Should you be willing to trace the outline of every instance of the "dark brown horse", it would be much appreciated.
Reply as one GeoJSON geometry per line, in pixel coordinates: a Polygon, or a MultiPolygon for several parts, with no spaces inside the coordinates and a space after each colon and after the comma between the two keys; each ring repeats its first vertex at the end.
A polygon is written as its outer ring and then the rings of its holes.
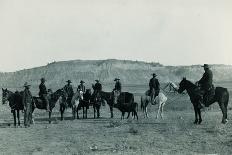
{"type": "MultiPolygon", "coordinates": [[[[60,97],[64,95],[65,91],[64,93],[63,89],[58,89],[57,91],[53,93],[48,95],[49,105],[50,109],[49,116],[49,123],[51,123],[51,115],[52,111],[55,106],[55,105],[60,97]]],[[[33,112],[35,109],[35,108],[43,110],[46,110],[46,105],[40,97],[33,97],[34,105],[32,109],[32,114],[33,112]]],[[[62,111],[61,109],[65,109],[66,104],[65,106],[65,104],[60,104],[61,108],[60,106],[61,116],[61,120],[63,115],[64,110],[62,111]]]]}
{"type": "MultiPolygon", "coordinates": [[[[182,93],[185,89],[186,90],[189,96],[194,108],[195,114],[195,124],[201,124],[202,120],[201,115],[201,111],[199,107],[200,102],[202,102],[202,99],[200,95],[200,90],[196,85],[189,81],[184,78],[183,79],[179,85],[178,93],[182,93]]],[[[227,123],[227,108],[229,100],[229,94],[227,89],[222,87],[216,87],[215,91],[215,95],[213,96],[212,100],[208,101],[210,102],[206,104],[209,105],[210,105],[216,102],[218,102],[219,105],[223,115],[222,119],[222,123],[224,124],[227,123]]]]}
{"type": "Polygon", "coordinates": [[[14,121],[14,126],[16,126],[16,110],[17,112],[18,126],[20,126],[20,110],[24,110],[24,107],[22,101],[22,93],[24,92],[16,92],[14,93],[6,89],[3,89],[2,87],[2,104],[6,104],[7,101],[9,101],[9,105],[11,109],[11,113],[13,113],[14,121]]]}

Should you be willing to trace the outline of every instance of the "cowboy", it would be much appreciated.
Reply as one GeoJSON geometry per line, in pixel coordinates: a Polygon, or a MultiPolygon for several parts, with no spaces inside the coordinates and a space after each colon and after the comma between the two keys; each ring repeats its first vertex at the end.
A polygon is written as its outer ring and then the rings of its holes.
{"type": "Polygon", "coordinates": [[[32,110],[33,98],[31,93],[29,89],[30,89],[30,86],[26,81],[24,85],[25,88],[23,92],[23,96],[22,100],[23,98],[24,112],[24,125],[25,127],[29,127],[31,122],[32,122],[32,110]]]}
{"type": "Polygon", "coordinates": [[[72,98],[74,94],[74,93],[71,83],[72,83],[71,80],[67,80],[69,81],[65,81],[68,83],[64,86],[64,90],[67,94],[67,102],[69,106],[71,103],[72,98]]]}
{"type": "Polygon", "coordinates": [[[152,74],[153,77],[150,79],[149,84],[151,98],[152,104],[156,96],[158,96],[158,95],[160,91],[160,85],[158,79],[156,78],[157,76],[157,74],[155,73],[152,74]]]}
{"type": "Polygon", "coordinates": [[[114,96],[115,94],[115,98],[114,102],[116,103],[119,96],[120,96],[121,92],[121,86],[120,79],[119,78],[115,78],[114,80],[115,82],[115,86],[113,90],[114,96]]]}
{"type": "Polygon", "coordinates": [[[81,92],[85,93],[86,89],[84,85],[85,82],[82,80],[80,81],[80,85],[78,85],[78,87],[77,91],[83,91],[81,92]]]}
{"type": "Polygon", "coordinates": [[[115,88],[112,90],[117,91],[120,93],[121,93],[121,86],[120,79],[119,78],[115,78],[114,80],[116,83],[115,84],[115,88]]]}
{"type": "Polygon", "coordinates": [[[39,95],[42,100],[46,105],[46,108],[47,112],[50,112],[50,108],[49,104],[48,95],[47,89],[45,85],[45,80],[46,82],[45,78],[41,78],[41,85],[40,83],[39,88],[40,92],[39,90],[39,95]]]}
{"type": "Polygon", "coordinates": [[[207,101],[207,93],[208,93],[212,90],[213,86],[213,74],[208,64],[205,64],[201,67],[203,67],[205,72],[204,73],[202,77],[198,82],[198,84],[200,87],[201,91],[203,95],[202,98],[203,96],[203,102],[205,105],[206,106],[207,106],[206,101],[207,103],[206,99],[207,101]]]}
{"type": "Polygon", "coordinates": [[[96,82],[94,86],[93,87],[95,92],[97,93],[101,91],[102,91],[102,86],[99,80],[95,80],[96,82]]]}

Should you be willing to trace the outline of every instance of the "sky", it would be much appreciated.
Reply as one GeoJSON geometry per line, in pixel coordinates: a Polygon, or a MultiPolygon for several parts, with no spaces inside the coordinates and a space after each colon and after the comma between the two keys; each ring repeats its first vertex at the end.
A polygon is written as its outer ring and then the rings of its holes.
{"type": "Polygon", "coordinates": [[[13,71],[45,65],[49,62],[80,59],[88,60],[101,59],[111,59],[138,60],[152,62],[158,62],[165,65],[183,65],[202,64],[206,63],[213,64],[232,64],[232,0],[0,0],[0,71],[13,71]]]}

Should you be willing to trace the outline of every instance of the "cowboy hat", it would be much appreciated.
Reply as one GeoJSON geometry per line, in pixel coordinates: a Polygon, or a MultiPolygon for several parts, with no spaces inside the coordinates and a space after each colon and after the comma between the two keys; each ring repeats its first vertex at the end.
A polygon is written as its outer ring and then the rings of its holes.
{"type": "Polygon", "coordinates": [[[80,82],[81,83],[85,83],[82,79],[80,82]]]}
{"type": "Polygon", "coordinates": [[[99,82],[99,80],[94,80],[97,82],[99,82]]]}
{"type": "Polygon", "coordinates": [[[26,81],[23,86],[24,87],[29,87],[30,86],[26,81]]]}
{"type": "Polygon", "coordinates": [[[66,82],[68,83],[72,83],[71,80],[67,80],[66,82]]]}
{"type": "Polygon", "coordinates": [[[116,81],[121,80],[119,78],[115,78],[114,81],[116,81]]]}
{"type": "Polygon", "coordinates": [[[158,75],[155,73],[151,74],[156,77],[158,75]]]}
{"type": "Polygon", "coordinates": [[[204,65],[200,67],[209,68],[209,65],[208,64],[204,64],[204,65]]]}

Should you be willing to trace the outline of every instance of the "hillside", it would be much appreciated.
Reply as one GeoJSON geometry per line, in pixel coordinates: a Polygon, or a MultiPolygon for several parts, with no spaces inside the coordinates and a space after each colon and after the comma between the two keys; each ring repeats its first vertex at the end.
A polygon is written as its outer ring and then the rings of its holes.
{"type": "MultiPolygon", "coordinates": [[[[156,72],[161,82],[166,82],[170,81],[179,82],[182,77],[186,77],[191,80],[195,81],[201,77],[203,70],[199,65],[189,66],[164,66],[158,63],[148,63],[140,61],[118,60],[111,59],[107,60],[74,60],[70,61],[54,62],[49,64],[45,66],[22,70],[21,71],[6,73],[0,73],[0,87],[16,88],[20,88],[26,80],[34,87],[37,87],[40,81],[41,76],[47,78],[47,83],[48,87],[60,87],[64,85],[66,80],[72,79],[74,87],[78,85],[80,80],[83,79],[86,83],[88,87],[93,83],[95,79],[100,79],[104,85],[113,84],[114,77],[119,77],[124,85],[142,85],[146,84],[151,77],[151,73],[156,72]]],[[[214,74],[214,81],[218,82],[223,81],[232,81],[232,66],[224,65],[212,65],[212,70],[214,74]]]]}

